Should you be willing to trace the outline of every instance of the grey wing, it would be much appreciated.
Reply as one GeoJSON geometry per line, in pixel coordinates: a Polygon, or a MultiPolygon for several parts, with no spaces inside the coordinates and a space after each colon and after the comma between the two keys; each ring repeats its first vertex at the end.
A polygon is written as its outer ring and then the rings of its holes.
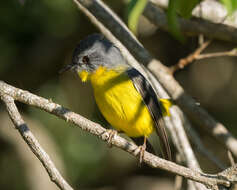
{"type": "Polygon", "coordinates": [[[160,140],[160,143],[163,157],[169,160],[171,160],[171,153],[170,146],[168,140],[167,134],[165,128],[165,124],[162,115],[162,109],[160,103],[157,98],[156,94],[152,87],[142,74],[140,72],[133,68],[130,69],[126,71],[129,77],[133,82],[133,84],[136,89],[141,95],[145,104],[147,107],[153,119],[155,124],[155,128],[160,140]]]}

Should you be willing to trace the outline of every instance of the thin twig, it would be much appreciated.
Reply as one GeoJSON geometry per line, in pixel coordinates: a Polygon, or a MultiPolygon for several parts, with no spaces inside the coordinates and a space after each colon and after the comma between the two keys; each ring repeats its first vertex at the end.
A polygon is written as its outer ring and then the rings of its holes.
{"type": "Polygon", "coordinates": [[[44,150],[41,146],[38,141],[35,137],[31,132],[22,118],[14,102],[14,98],[4,93],[1,88],[0,93],[0,95],[3,102],[4,102],[9,115],[15,127],[19,132],[24,140],[25,141],[32,151],[40,161],[46,170],[52,182],[53,182],[62,190],[73,190],[73,188],[66,182],[57,169],[47,153],[44,150]]]}
{"type": "MultiPolygon", "coordinates": [[[[201,172],[201,170],[200,166],[198,162],[191,146],[188,139],[185,131],[183,127],[184,125],[184,118],[179,116],[182,114],[178,113],[182,111],[180,110],[179,110],[177,106],[173,106],[170,110],[172,117],[171,115],[171,120],[174,124],[173,130],[176,134],[178,138],[178,144],[180,144],[182,150],[183,150],[188,167],[191,168],[195,169],[201,172]],[[175,111],[178,114],[174,114],[175,111]]],[[[199,190],[206,189],[206,187],[201,184],[195,182],[194,187],[199,190]]]]}
{"type": "Polygon", "coordinates": [[[209,53],[197,55],[195,59],[198,60],[203,59],[216,57],[227,56],[237,56],[237,49],[235,48],[229,51],[221,52],[209,53]]]}
{"type": "MultiPolygon", "coordinates": [[[[104,141],[108,142],[109,136],[107,130],[100,125],[89,120],[59,105],[54,103],[50,100],[37,96],[27,91],[22,90],[9,85],[5,83],[0,81],[0,93],[1,97],[8,107],[9,113],[18,127],[22,125],[23,139],[28,140],[29,145],[39,159],[43,160],[45,154],[39,154],[38,149],[40,146],[33,147],[30,145],[35,145],[35,140],[32,136],[32,134],[28,131],[24,122],[19,116],[16,112],[16,107],[11,108],[15,105],[13,99],[41,109],[46,111],[74,124],[79,127],[83,130],[87,131],[97,136],[104,141]],[[16,121],[14,119],[17,115],[16,121]]],[[[214,175],[206,174],[181,166],[169,161],[160,158],[152,154],[145,151],[144,156],[144,162],[150,166],[156,168],[163,169],[175,174],[180,175],[188,179],[196,181],[201,183],[212,189],[217,190],[219,185],[223,185],[229,188],[230,184],[228,178],[219,178],[219,175],[214,175]]],[[[139,158],[139,149],[136,145],[117,135],[115,135],[111,142],[114,146],[118,147],[139,158]]],[[[237,182],[237,179],[230,178],[231,182],[237,182]]],[[[51,179],[55,180],[55,177],[51,179]]]]}
{"type": "Polygon", "coordinates": [[[231,152],[229,151],[227,151],[228,156],[231,166],[234,166],[235,165],[235,161],[231,152]]]}
{"type": "Polygon", "coordinates": [[[198,190],[195,186],[194,182],[193,184],[191,180],[188,180],[187,183],[187,190],[198,190]]]}
{"type": "MultiPolygon", "coordinates": [[[[192,140],[193,144],[194,143],[197,150],[198,151],[208,159],[212,162],[219,168],[223,170],[223,169],[227,167],[212,153],[214,152],[212,152],[206,148],[202,142],[200,137],[195,130],[188,121],[189,120],[184,120],[185,124],[184,125],[185,129],[192,140]]],[[[185,119],[185,116],[184,117],[185,119]]]]}
{"type": "Polygon", "coordinates": [[[185,58],[180,59],[178,63],[170,67],[170,71],[172,74],[176,72],[177,70],[182,69],[188,65],[189,64],[196,60],[206,59],[209,58],[225,56],[237,56],[237,49],[235,48],[229,51],[221,52],[210,53],[202,54],[200,53],[210,44],[211,40],[209,40],[201,44],[199,48],[198,48],[192,53],[185,58]]]}
{"type": "Polygon", "coordinates": [[[202,142],[200,137],[195,130],[191,125],[191,124],[184,114],[181,111],[177,110],[181,116],[184,120],[183,121],[183,125],[189,136],[192,141],[196,147],[199,152],[205,156],[211,161],[218,167],[223,170],[226,166],[209,150],[206,148],[202,142]]]}
{"type": "MultiPolygon", "coordinates": [[[[175,177],[174,186],[174,190],[181,190],[183,182],[183,177],[181,176],[176,175],[175,177]]],[[[176,155],[176,163],[180,163],[178,164],[182,163],[183,160],[181,155],[178,153],[176,155]]],[[[192,180],[191,182],[193,182],[192,180]]]]}
{"type": "Polygon", "coordinates": [[[204,42],[204,35],[202,34],[201,33],[198,37],[198,43],[200,47],[204,42]]]}
{"type": "Polygon", "coordinates": [[[200,54],[211,42],[211,40],[209,40],[201,44],[199,48],[197,48],[194,52],[190,54],[185,58],[180,59],[178,63],[170,67],[170,71],[172,74],[177,71],[177,70],[182,69],[186,66],[191,63],[196,59],[197,59],[198,56],[200,56],[200,54]]]}
{"type": "Polygon", "coordinates": [[[183,181],[183,177],[181,176],[176,175],[175,177],[174,190],[181,190],[182,185],[183,181]]]}

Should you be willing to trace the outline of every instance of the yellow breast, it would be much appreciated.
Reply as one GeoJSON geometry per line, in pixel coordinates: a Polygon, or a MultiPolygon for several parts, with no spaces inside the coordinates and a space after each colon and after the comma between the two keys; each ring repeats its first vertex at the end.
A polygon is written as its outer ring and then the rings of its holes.
{"type": "Polygon", "coordinates": [[[138,91],[135,89],[132,82],[127,75],[123,70],[113,71],[115,70],[107,70],[104,68],[98,68],[97,71],[90,75],[90,79],[94,90],[94,95],[98,106],[103,115],[108,122],[117,130],[125,132],[128,136],[132,137],[147,136],[153,131],[154,127],[153,119],[152,118],[138,91]]]}

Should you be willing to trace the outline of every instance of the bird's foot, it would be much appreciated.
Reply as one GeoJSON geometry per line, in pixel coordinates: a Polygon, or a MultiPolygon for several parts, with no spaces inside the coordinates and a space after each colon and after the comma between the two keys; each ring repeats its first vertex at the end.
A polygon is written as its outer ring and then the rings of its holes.
{"type": "Polygon", "coordinates": [[[108,129],[107,132],[109,135],[108,141],[108,145],[111,149],[112,145],[112,141],[116,134],[117,136],[118,132],[117,131],[112,129],[108,129]]]}
{"type": "Polygon", "coordinates": [[[144,154],[146,150],[146,138],[144,138],[144,144],[141,146],[139,146],[140,152],[139,163],[141,164],[143,162],[144,158],[144,154]]]}
{"type": "Polygon", "coordinates": [[[144,159],[144,153],[146,149],[147,148],[143,145],[138,147],[140,150],[139,158],[139,162],[141,165],[144,159]]]}

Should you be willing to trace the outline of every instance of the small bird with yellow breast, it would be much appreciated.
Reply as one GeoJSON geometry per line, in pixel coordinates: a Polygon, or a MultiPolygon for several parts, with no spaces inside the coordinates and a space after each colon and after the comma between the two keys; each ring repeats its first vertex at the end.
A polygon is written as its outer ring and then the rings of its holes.
{"type": "Polygon", "coordinates": [[[152,87],[143,75],[134,68],[128,65],[118,48],[109,41],[103,36],[99,34],[93,34],[80,42],[74,51],[73,55],[72,64],[67,65],[62,71],[73,70],[77,73],[83,82],[90,81],[92,85],[96,102],[104,118],[118,131],[123,132],[134,140],[143,138],[143,142],[140,153],[140,163],[142,161],[146,147],[148,142],[147,139],[151,133],[155,130],[159,136],[162,153],[164,158],[171,160],[171,153],[167,135],[165,129],[163,117],[169,115],[169,107],[172,105],[170,100],[164,99],[158,99],[152,87]]]}

